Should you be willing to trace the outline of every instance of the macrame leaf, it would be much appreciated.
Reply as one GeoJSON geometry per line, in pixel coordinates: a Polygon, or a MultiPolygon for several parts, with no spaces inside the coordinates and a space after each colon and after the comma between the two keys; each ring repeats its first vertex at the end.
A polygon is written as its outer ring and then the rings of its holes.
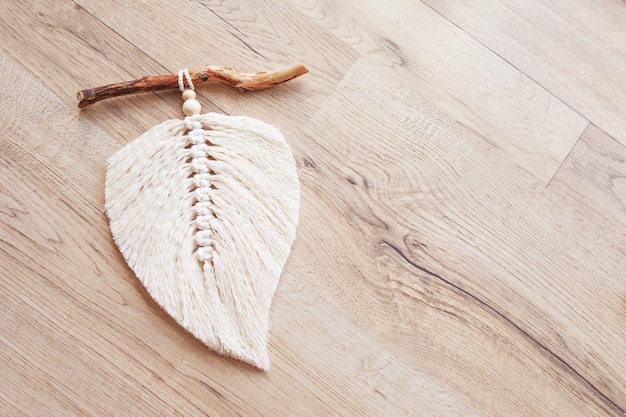
{"type": "Polygon", "coordinates": [[[165,122],[151,129],[116,153],[108,162],[105,191],[106,207],[114,240],[129,265],[151,295],[176,321],[213,350],[242,360],[262,369],[270,368],[267,347],[270,304],[296,233],[299,204],[299,185],[294,159],[279,129],[255,119],[209,113],[165,122]]]}

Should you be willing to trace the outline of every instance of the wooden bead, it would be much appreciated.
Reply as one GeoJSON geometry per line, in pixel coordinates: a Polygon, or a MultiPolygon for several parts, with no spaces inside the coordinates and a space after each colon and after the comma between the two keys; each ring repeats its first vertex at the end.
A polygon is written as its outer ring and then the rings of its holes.
{"type": "Polygon", "coordinates": [[[189,99],[184,102],[182,107],[183,113],[187,116],[189,116],[195,114],[200,114],[201,110],[201,105],[197,100],[193,99],[189,99]]]}
{"type": "Polygon", "coordinates": [[[196,94],[194,90],[188,89],[187,89],[182,92],[182,96],[183,100],[187,100],[194,99],[196,98],[196,94]]]}

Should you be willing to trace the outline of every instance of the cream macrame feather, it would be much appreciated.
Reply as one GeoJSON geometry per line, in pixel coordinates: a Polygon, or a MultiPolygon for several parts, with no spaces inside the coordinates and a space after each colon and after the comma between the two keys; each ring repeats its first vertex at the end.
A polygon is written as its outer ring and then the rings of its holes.
{"type": "Polygon", "coordinates": [[[106,209],[114,239],[126,260],[153,298],[181,325],[213,350],[249,363],[265,371],[270,367],[267,348],[270,304],[296,234],[299,205],[299,184],[293,155],[278,129],[256,119],[209,113],[165,122],[151,129],[109,158],[105,189],[106,209]]]}

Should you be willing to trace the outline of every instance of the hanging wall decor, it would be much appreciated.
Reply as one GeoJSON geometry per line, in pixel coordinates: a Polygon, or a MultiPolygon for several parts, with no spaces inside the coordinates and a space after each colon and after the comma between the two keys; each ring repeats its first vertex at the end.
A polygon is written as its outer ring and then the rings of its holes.
{"type": "Polygon", "coordinates": [[[248,73],[208,64],[199,70],[182,70],[176,75],[150,76],[137,80],[84,90],[78,93],[79,107],[85,107],[103,99],[128,94],[177,88],[182,92],[184,118],[166,121],[152,128],[122,148],[108,160],[105,185],[105,207],[114,241],[130,267],[156,302],[183,327],[216,352],[242,360],[264,370],[269,369],[268,338],[270,304],[296,234],[300,190],[294,158],[283,136],[276,127],[249,117],[209,113],[203,114],[195,93],[195,86],[204,82],[217,81],[244,90],[256,90],[271,87],[306,73],[307,69],[300,64],[274,72],[248,73]]]}

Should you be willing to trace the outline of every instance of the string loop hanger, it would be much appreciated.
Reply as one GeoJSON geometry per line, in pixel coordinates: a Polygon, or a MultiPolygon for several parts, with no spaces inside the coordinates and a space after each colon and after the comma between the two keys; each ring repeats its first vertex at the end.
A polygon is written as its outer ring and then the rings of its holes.
{"type": "Polygon", "coordinates": [[[185,116],[190,116],[201,113],[201,104],[196,98],[195,88],[191,77],[188,70],[186,68],[178,71],[178,81],[179,89],[182,93],[182,97],[184,101],[182,106],[182,110],[185,116]],[[185,85],[185,80],[189,86],[186,90],[185,85]]]}
{"type": "Polygon", "coordinates": [[[179,89],[182,93],[185,89],[185,80],[189,86],[189,89],[194,90],[195,90],[195,85],[194,87],[193,81],[189,73],[188,69],[185,68],[178,71],[178,83],[179,89]]]}

